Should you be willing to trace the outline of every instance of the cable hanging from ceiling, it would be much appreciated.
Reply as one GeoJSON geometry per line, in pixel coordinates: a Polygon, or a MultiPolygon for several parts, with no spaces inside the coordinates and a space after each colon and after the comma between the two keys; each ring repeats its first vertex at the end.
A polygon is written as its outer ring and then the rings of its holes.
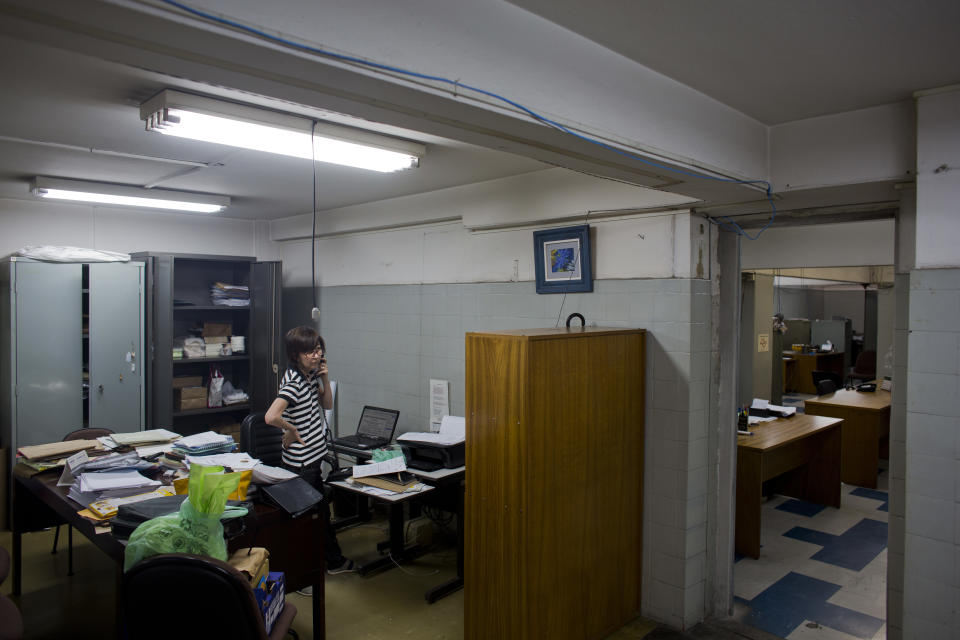
{"type": "Polygon", "coordinates": [[[656,168],[694,178],[743,185],[757,185],[764,188],[766,198],[771,208],[771,217],[753,236],[728,216],[706,217],[709,222],[751,240],[756,240],[775,220],[777,212],[770,181],[759,179],[750,180],[712,176],[662,164],[587,135],[576,132],[564,125],[547,117],[520,103],[492,91],[466,84],[461,81],[435,75],[422,73],[391,65],[375,62],[313,46],[277,36],[234,20],[211,14],[174,0],[161,0],[161,2],[203,19],[230,27],[269,41],[291,47],[305,52],[378,70],[452,86],[454,97],[464,90],[488,97],[517,109],[536,121],[574,137],[599,147],[656,168]]]}

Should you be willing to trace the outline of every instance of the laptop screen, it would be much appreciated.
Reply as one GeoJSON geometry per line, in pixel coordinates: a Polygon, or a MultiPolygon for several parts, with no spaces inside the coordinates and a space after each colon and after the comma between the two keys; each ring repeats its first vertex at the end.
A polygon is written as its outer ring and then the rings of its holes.
{"type": "Polygon", "coordinates": [[[373,438],[381,438],[388,441],[391,439],[399,416],[399,411],[369,406],[365,406],[362,411],[357,431],[357,435],[367,436],[373,438]]]}

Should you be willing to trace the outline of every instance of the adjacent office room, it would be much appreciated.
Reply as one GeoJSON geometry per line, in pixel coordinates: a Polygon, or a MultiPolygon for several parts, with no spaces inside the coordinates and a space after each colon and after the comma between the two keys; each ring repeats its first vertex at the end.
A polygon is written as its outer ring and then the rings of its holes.
{"type": "MultiPolygon", "coordinates": [[[[447,389],[447,411],[468,419],[466,333],[558,328],[574,313],[590,328],[645,329],[642,394],[642,439],[622,478],[642,475],[641,530],[618,556],[564,555],[630,584],[630,612],[672,630],[688,630],[813,584],[817,606],[785,615],[774,607],[778,635],[839,634],[839,638],[951,638],[958,626],[955,518],[941,517],[956,510],[957,328],[956,186],[958,45],[951,29],[960,19],[955,1],[931,0],[905,18],[903,3],[885,0],[870,8],[749,1],[735,12],[723,4],[555,3],[525,0],[453,3],[436,0],[360,3],[293,0],[268,5],[214,0],[7,0],[0,4],[0,256],[47,243],[233,264],[269,263],[278,279],[258,290],[245,323],[249,357],[224,364],[222,373],[259,408],[285,366],[279,335],[294,324],[316,324],[325,336],[331,377],[338,382],[337,426],[348,434],[367,404],[400,411],[397,433],[423,430],[434,416],[433,388],[447,389]],[[741,271],[770,284],[770,301],[757,308],[755,330],[779,308],[811,322],[852,318],[833,345],[876,334],[877,369],[884,366],[886,272],[835,277],[866,286],[862,327],[841,293],[812,285],[816,268],[882,268],[893,264],[897,313],[890,465],[867,496],[845,481],[843,500],[883,514],[882,480],[889,479],[889,550],[872,555],[861,569],[822,567],[801,554],[820,547],[840,552],[861,521],[884,522],[883,515],[829,518],[839,507],[762,498],[762,481],[754,484],[758,576],[749,577],[736,546],[737,406],[763,395],[806,410],[819,394],[801,392],[781,334],[741,328],[741,271]],[[316,161],[314,144],[293,157],[161,134],[181,120],[177,93],[200,98],[208,110],[384,146],[405,154],[404,171],[371,173],[316,161]],[[593,249],[591,291],[538,292],[534,232],[583,226],[593,249]],[[114,195],[156,195],[222,210],[213,214],[163,212],[46,199],[59,187],[104,187],[114,195]],[[804,562],[789,572],[762,555],[782,548],[804,562]],[[760,525],[790,524],[773,544],[760,525]],[[748,356],[770,370],[739,369],[748,356]],[[881,609],[857,607],[867,591],[881,609]],[[876,327],[867,319],[875,285],[876,327]]],[[[457,575],[457,521],[446,513],[422,518],[402,533],[435,546],[435,551],[372,576],[331,575],[325,600],[294,593],[300,637],[310,637],[321,611],[331,639],[378,633],[424,637],[468,637],[469,589],[428,604],[423,591],[457,575]],[[369,596],[376,589],[395,609],[369,596]]],[[[53,555],[54,529],[26,534],[31,565],[19,603],[34,637],[51,637],[112,609],[114,562],[74,530],[75,575],[71,576],[63,527],[53,555]]],[[[572,573],[545,585],[562,595],[530,605],[547,618],[576,610],[584,620],[609,608],[584,597],[582,574],[572,573]]],[[[381,509],[372,523],[342,529],[344,551],[362,560],[383,559],[390,523],[381,509]]],[[[232,429],[246,410],[180,406],[172,421],[232,429]]],[[[839,421],[823,427],[823,451],[838,457],[839,421]]],[[[38,305],[48,318],[66,318],[66,297],[38,305]]],[[[583,531],[541,518],[529,532],[583,531]]],[[[559,366],[543,377],[571,386],[571,366],[559,366]]],[[[157,395],[146,392],[143,427],[156,417],[157,395]]],[[[649,629],[642,623],[608,631],[636,638],[649,629]]],[[[513,605],[488,592],[486,613],[513,605]]],[[[188,397],[161,391],[166,410],[188,397]]],[[[140,373],[143,349],[124,348],[140,373]]],[[[146,290],[174,303],[175,289],[146,290]]],[[[188,284],[194,293],[207,288],[206,276],[188,284]]],[[[812,330],[795,344],[817,345],[812,330]]],[[[832,479],[836,464],[820,467],[832,479]]]]}
{"type": "MultiPolygon", "coordinates": [[[[744,246],[742,290],[740,405],[749,407],[756,397],[796,411],[798,416],[817,411],[811,404],[822,398],[831,403],[838,393],[860,394],[870,401],[889,401],[886,391],[843,391],[847,387],[893,376],[894,279],[892,266],[877,263],[893,259],[893,223],[881,220],[865,223],[837,224],[815,230],[820,239],[832,236],[845,248],[841,253],[833,242],[810,242],[804,228],[794,228],[788,244],[775,253],[744,246]],[[852,241],[870,237],[871,243],[852,241]]],[[[839,507],[778,493],[774,478],[765,485],[760,513],[762,542],[757,557],[738,553],[734,567],[734,588],[737,616],[748,624],[785,638],[801,637],[823,626],[855,638],[886,638],[887,533],[889,506],[889,462],[885,454],[872,469],[875,482],[858,487],[859,480],[841,478],[839,507]],[[808,603],[807,610],[796,606],[797,601],[808,603]],[[808,619],[818,621],[817,625],[800,624],[808,619]]],[[[765,422],[743,428],[755,434],[738,438],[745,442],[763,432],[765,422]]],[[[801,417],[789,417],[777,422],[798,421],[801,417]]]]}

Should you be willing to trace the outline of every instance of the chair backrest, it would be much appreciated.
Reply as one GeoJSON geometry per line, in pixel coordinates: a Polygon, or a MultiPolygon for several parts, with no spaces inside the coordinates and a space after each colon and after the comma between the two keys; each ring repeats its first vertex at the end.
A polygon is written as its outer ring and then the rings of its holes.
{"type": "Polygon", "coordinates": [[[852,373],[872,376],[876,375],[876,351],[872,350],[868,350],[862,352],[858,355],[852,373]]]}
{"type": "Polygon", "coordinates": [[[248,580],[243,574],[227,563],[210,557],[187,554],[162,554],[147,558],[132,567],[124,576],[122,591],[126,637],[142,640],[164,640],[181,635],[191,637],[228,638],[232,640],[267,640],[264,623],[248,580]],[[163,603],[172,598],[182,617],[169,610],[163,603]]]}
{"type": "Polygon", "coordinates": [[[88,439],[94,439],[113,434],[114,431],[104,428],[85,428],[83,429],[79,429],[69,433],[63,438],[63,441],[68,441],[88,439]]]}
{"type": "Polygon", "coordinates": [[[281,430],[266,423],[264,412],[252,413],[245,417],[241,424],[240,445],[241,449],[268,466],[280,466],[282,457],[282,434],[281,430]]]}
{"type": "Polygon", "coordinates": [[[838,387],[833,380],[829,379],[822,379],[817,385],[817,391],[818,395],[824,395],[832,393],[836,391],[838,387]]]}
{"type": "Polygon", "coordinates": [[[843,380],[840,374],[833,371],[817,370],[813,370],[811,373],[813,386],[819,388],[820,381],[829,380],[834,383],[834,390],[843,386],[843,380]]]}

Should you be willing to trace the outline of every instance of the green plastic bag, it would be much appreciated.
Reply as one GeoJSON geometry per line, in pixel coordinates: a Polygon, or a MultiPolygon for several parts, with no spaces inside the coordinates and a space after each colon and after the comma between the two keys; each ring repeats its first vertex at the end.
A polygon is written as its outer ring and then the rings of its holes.
{"type": "Polygon", "coordinates": [[[223,467],[192,464],[189,479],[188,498],[182,502],[179,512],[151,519],[139,525],[132,533],[125,550],[124,571],[128,570],[144,558],[165,553],[186,553],[209,556],[222,560],[228,559],[221,520],[225,517],[242,517],[248,513],[244,507],[226,507],[227,498],[237,487],[240,481],[240,473],[223,474],[223,467]]]}

